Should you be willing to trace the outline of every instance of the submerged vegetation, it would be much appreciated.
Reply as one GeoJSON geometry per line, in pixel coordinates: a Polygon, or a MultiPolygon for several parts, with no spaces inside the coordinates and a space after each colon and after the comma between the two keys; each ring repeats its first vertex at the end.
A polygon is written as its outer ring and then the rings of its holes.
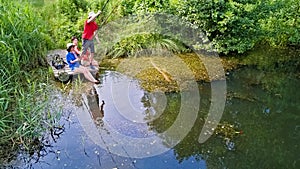
{"type": "Polygon", "coordinates": [[[225,71],[230,71],[234,69],[238,66],[238,62],[236,60],[232,59],[229,61],[225,59],[221,59],[212,57],[207,57],[195,54],[196,53],[182,54],[178,54],[169,56],[161,54],[160,56],[142,57],[134,58],[112,59],[105,59],[102,66],[109,67],[114,67],[118,71],[129,76],[133,76],[141,81],[141,86],[147,91],[151,92],[157,90],[168,92],[179,92],[188,86],[180,86],[181,83],[186,81],[207,82],[224,79],[224,77],[220,71],[218,62],[220,61],[224,66],[225,71]],[[210,73],[214,75],[209,77],[206,66],[209,66],[210,73]]]}

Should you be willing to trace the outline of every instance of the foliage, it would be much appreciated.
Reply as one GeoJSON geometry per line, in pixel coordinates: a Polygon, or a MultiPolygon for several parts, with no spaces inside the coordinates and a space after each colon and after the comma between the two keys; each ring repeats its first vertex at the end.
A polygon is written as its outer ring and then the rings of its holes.
{"type": "Polygon", "coordinates": [[[48,93],[46,89],[47,75],[41,68],[35,71],[42,63],[46,50],[53,44],[47,33],[47,24],[42,19],[39,13],[29,4],[24,2],[20,4],[13,1],[5,0],[0,0],[0,70],[1,72],[0,81],[0,144],[1,150],[0,163],[2,163],[2,157],[11,155],[15,149],[23,148],[29,150],[34,140],[38,140],[45,129],[42,123],[48,120],[45,117],[45,109],[47,102],[48,93]],[[46,79],[39,80],[41,77],[46,79]]]}
{"type": "MultiPolygon", "coordinates": [[[[102,25],[112,20],[131,15],[138,16],[146,15],[156,13],[166,13],[179,16],[191,23],[194,28],[200,28],[209,38],[219,52],[227,54],[231,52],[243,53],[253,48],[256,44],[267,42],[274,46],[299,45],[299,0],[288,0],[278,1],[268,0],[266,1],[260,0],[191,0],[187,1],[183,0],[158,1],[150,0],[110,0],[97,22],[102,25]]],[[[49,23],[49,32],[56,45],[55,47],[65,48],[65,43],[69,41],[71,36],[75,35],[80,38],[83,28],[83,23],[89,11],[103,10],[102,9],[107,0],[59,0],[49,5],[45,4],[44,12],[44,19],[49,23]]],[[[143,42],[135,42],[137,45],[143,42]]]]}
{"type": "MultiPolygon", "coordinates": [[[[175,53],[182,52],[186,50],[186,46],[183,45],[183,43],[170,36],[162,35],[158,32],[147,32],[145,33],[137,32],[131,36],[121,39],[117,43],[113,45],[112,49],[108,51],[108,56],[116,58],[117,57],[121,57],[134,56],[138,55],[138,52],[142,50],[146,50],[158,48],[159,49],[166,49],[175,53]]],[[[121,12],[119,13],[125,17],[128,16],[133,16],[131,17],[137,16],[137,21],[131,20],[135,23],[139,23],[137,26],[141,25],[149,19],[152,19],[155,13],[160,12],[165,12],[169,5],[169,1],[140,0],[136,1],[128,0],[130,1],[122,1],[121,6],[121,12]]],[[[131,29],[132,25],[123,26],[125,25],[119,25],[131,29]]],[[[155,27],[154,25],[150,26],[155,27]]],[[[159,24],[161,23],[154,23],[159,24]]]]}
{"type": "Polygon", "coordinates": [[[125,0],[127,1],[122,1],[122,5],[123,13],[122,11],[123,16],[139,14],[143,14],[161,12],[166,12],[170,4],[169,1],[161,0],[125,0]]]}
{"type": "Polygon", "coordinates": [[[180,43],[175,41],[175,40],[165,36],[159,34],[151,33],[148,33],[144,34],[138,34],[122,39],[112,47],[112,49],[108,54],[108,56],[114,58],[121,57],[127,57],[138,56],[139,52],[143,51],[144,50],[148,50],[149,54],[147,55],[152,55],[154,54],[150,51],[153,50],[166,50],[171,51],[177,53],[175,52],[183,51],[186,47],[180,44],[180,43]]]}
{"type": "Polygon", "coordinates": [[[7,0],[1,0],[0,7],[0,11],[4,11],[0,13],[0,23],[1,27],[0,38],[1,39],[0,46],[1,51],[0,54],[0,63],[3,64],[10,63],[5,65],[13,70],[24,69],[25,67],[29,69],[37,67],[41,56],[45,54],[46,50],[51,44],[50,37],[46,33],[47,28],[46,24],[40,17],[38,13],[37,14],[33,13],[34,9],[30,5],[22,4],[22,6],[19,4],[10,2],[7,0]]]}
{"type": "MultiPolygon", "coordinates": [[[[119,25],[130,31],[134,27],[139,27],[140,29],[145,31],[138,31],[128,35],[130,37],[124,37],[114,44],[113,45],[112,49],[110,45],[107,53],[109,57],[118,57],[137,56],[141,50],[162,49],[168,50],[172,52],[177,53],[187,51],[185,45],[174,37],[162,32],[162,25],[167,23],[159,23],[155,15],[160,12],[166,12],[170,5],[169,1],[157,1],[151,0],[143,1],[141,0],[135,1],[129,0],[131,1],[122,1],[121,6],[121,10],[120,14],[124,17],[132,18],[131,23],[133,24],[123,25],[119,25]],[[151,25],[147,25],[154,28],[155,26],[156,30],[149,31],[150,28],[143,25],[146,22],[153,19],[155,20],[151,25]]],[[[122,34],[122,30],[118,33],[122,34]]],[[[120,35],[121,37],[124,35],[120,35]]]]}
{"type": "Polygon", "coordinates": [[[261,33],[260,26],[258,20],[259,13],[258,8],[259,4],[255,1],[249,0],[238,1],[216,0],[191,0],[181,4],[179,10],[179,14],[197,27],[206,32],[206,33],[209,38],[214,44],[216,49],[220,52],[227,53],[232,51],[242,53],[251,48],[260,40],[261,33]]]}
{"type": "Polygon", "coordinates": [[[88,11],[88,2],[85,0],[59,0],[57,6],[57,11],[58,13],[62,13],[66,18],[72,22],[72,23],[77,21],[81,16],[82,13],[86,11],[88,11]]]}
{"type": "Polygon", "coordinates": [[[273,3],[265,5],[271,7],[273,7],[273,11],[272,15],[269,15],[262,23],[262,28],[267,32],[266,35],[267,35],[265,39],[270,45],[275,46],[283,46],[292,45],[299,46],[300,44],[300,14],[299,16],[300,10],[300,1],[298,0],[284,0],[280,1],[276,1],[273,3]]]}
{"type": "Polygon", "coordinates": [[[87,9],[84,7],[85,1],[67,0],[59,0],[58,2],[51,4],[45,4],[45,5],[42,9],[42,15],[43,19],[47,22],[49,29],[48,28],[48,33],[51,37],[52,39],[55,43],[55,45],[51,47],[52,49],[59,48],[66,48],[66,43],[71,41],[71,37],[74,36],[80,37],[83,29],[84,18],[82,17],[87,15],[82,15],[84,9],[85,10],[87,9]],[[76,5],[80,5],[81,6],[76,6],[76,5]]]}
{"type": "Polygon", "coordinates": [[[261,43],[262,40],[276,46],[299,45],[300,36],[299,35],[299,0],[295,1],[293,0],[275,1],[269,0],[265,1],[259,0],[199,0],[191,0],[189,1],[182,1],[178,9],[180,15],[207,33],[207,35],[214,44],[216,48],[220,52],[226,53],[233,52],[243,53],[248,50],[253,48],[257,43],[261,43]]]}

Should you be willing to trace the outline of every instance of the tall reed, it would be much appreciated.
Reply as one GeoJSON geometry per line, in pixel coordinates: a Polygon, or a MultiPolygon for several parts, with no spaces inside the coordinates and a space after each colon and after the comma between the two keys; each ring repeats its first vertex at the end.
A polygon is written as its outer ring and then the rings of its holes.
{"type": "Polygon", "coordinates": [[[48,120],[45,114],[47,105],[48,95],[47,89],[48,85],[46,71],[40,71],[41,69],[34,70],[39,67],[44,57],[47,50],[51,45],[51,38],[47,34],[47,26],[46,22],[42,20],[39,13],[29,4],[24,1],[20,1],[0,0],[0,151],[0,164],[6,161],[8,157],[21,147],[28,151],[32,146],[34,140],[39,140],[46,129],[43,124],[48,120]]]}
{"type": "Polygon", "coordinates": [[[46,49],[50,47],[51,43],[51,39],[47,34],[47,25],[41,18],[39,13],[34,10],[29,4],[23,3],[18,3],[12,2],[8,0],[1,0],[0,7],[1,11],[5,11],[6,12],[1,12],[0,19],[1,30],[0,35],[2,44],[1,51],[1,55],[4,56],[0,58],[2,64],[7,64],[12,70],[21,68],[24,69],[25,67],[29,69],[38,67],[40,57],[44,55],[46,51],[46,49]]]}

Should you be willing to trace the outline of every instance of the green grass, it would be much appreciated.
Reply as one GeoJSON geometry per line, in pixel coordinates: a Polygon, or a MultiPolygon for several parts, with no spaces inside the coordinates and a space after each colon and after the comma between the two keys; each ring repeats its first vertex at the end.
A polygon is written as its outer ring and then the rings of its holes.
{"type": "Polygon", "coordinates": [[[50,119],[45,115],[50,110],[47,110],[49,86],[47,70],[42,69],[41,65],[47,50],[52,45],[50,36],[47,35],[47,25],[38,12],[29,4],[24,1],[19,2],[6,0],[0,0],[0,11],[6,11],[0,13],[0,90],[0,155],[0,164],[7,162],[13,158],[16,151],[22,149],[28,151],[33,147],[36,140],[40,140],[48,125],[46,125],[50,119]]]}

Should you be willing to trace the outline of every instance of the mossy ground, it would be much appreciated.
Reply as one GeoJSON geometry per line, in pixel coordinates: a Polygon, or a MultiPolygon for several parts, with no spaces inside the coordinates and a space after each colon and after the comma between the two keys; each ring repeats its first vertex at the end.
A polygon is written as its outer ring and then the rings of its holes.
{"type": "Polygon", "coordinates": [[[236,59],[228,58],[224,59],[219,57],[207,57],[198,55],[193,53],[187,54],[180,54],[172,56],[162,56],[140,57],[135,58],[113,59],[104,59],[100,64],[103,69],[114,69],[120,72],[137,79],[140,81],[141,85],[145,90],[150,91],[158,90],[166,92],[176,92],[184,89],[184,86],[179,86],[185,81],[201,81],[208,82],[216,80],[221,80],[225,78],[225,73],[232,70],[237,67],[238,63],[236,59]]]}

